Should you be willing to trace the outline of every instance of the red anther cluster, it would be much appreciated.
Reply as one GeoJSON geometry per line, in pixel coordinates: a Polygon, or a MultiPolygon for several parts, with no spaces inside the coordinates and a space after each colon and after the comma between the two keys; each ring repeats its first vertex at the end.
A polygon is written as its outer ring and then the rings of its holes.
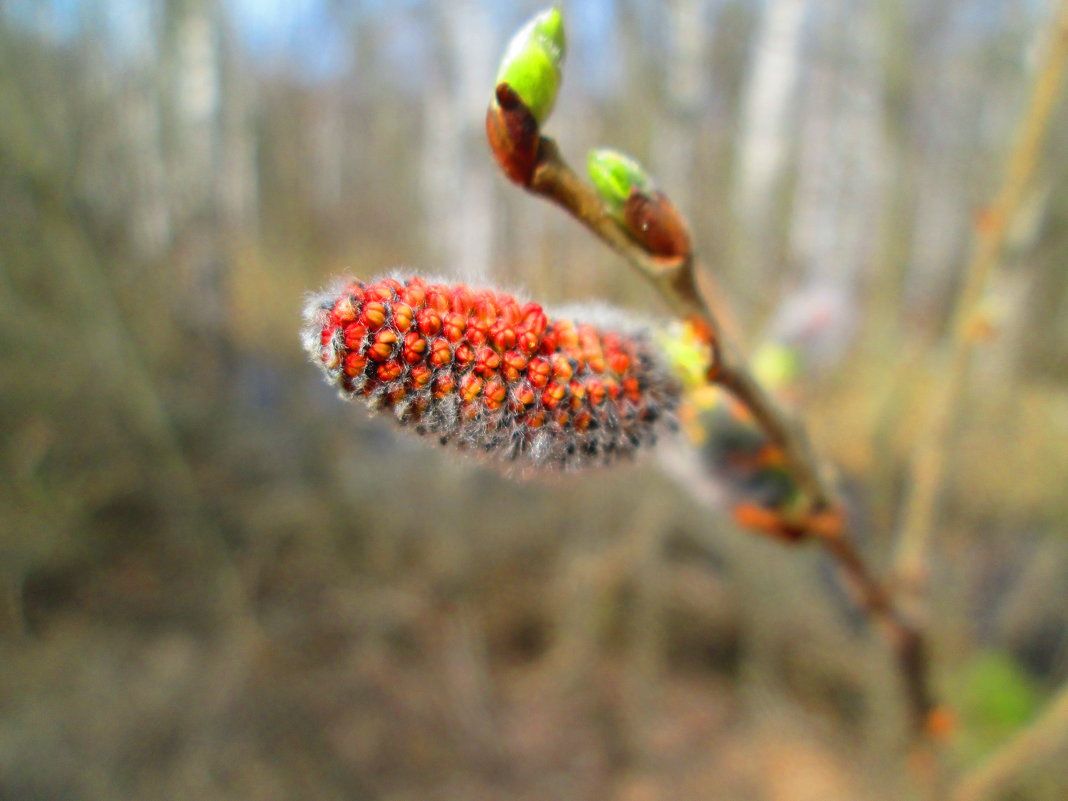
{"type": "Polygon", "coordinates": [[[542,307],[496,291],[435,283],[416,277],[401,281],[390,277],[370,283],[352,281],[336,292],[315,297],[308,306],[305,340],[309,353],[346,397],[363,397],[373,409],[391,409],[399,420],[419,433],[508,459],[563,466],[610,462],[656,440],[658,429],[672,422],[680,388],[641,329],[622,321],[608,330],[587,323],[548,318],[542,307]]]}

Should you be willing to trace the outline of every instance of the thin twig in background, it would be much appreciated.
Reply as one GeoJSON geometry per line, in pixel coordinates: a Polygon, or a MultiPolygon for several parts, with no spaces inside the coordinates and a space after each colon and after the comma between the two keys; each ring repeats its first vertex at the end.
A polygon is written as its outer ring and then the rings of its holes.
{"type": "Polygon", "coordinates": [[[1068,0],[1061,0],[1047,50],[1035,75],[1031,93],[1014,146],[1010,152],[1002,185],[977,225],[972,254],[952,317],[950,350],[939,373],[942,377],[912,463],[912,490],[906,503],[895,566],[895,578],[909,604],[916,605],[926,583],[929,543],[937,515],[937,501],[944,482],[954,421],[959,417],[969,365],[977,343],[973,329],[990,275],[999,261],[1009,228],[1034,175],[1049,128],[1049,122],[1060,96],[1068,58],[1068,0]]]}

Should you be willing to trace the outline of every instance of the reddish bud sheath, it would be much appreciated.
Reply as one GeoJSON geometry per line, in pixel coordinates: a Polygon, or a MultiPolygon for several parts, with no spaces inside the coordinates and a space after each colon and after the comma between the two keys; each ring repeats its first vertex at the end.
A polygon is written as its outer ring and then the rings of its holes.
{"type": "Polygon", "coordinates": [[[521,185],[528,185],[533,176],[540,145],[540,133],[537,121],[515,91],[504,82],[497,86],[495,102],[491,104],[486,116],[486,134],[493,156],[509,179],[521,185]]]}
{"type": "Polygon", "coordinates": [[[624,226],[629,234],[652,255],[668,258],[678,258],[688,255],[691,249],[690,236],[684,219],[665,195],[658,191],[647,195],[634,189],[622,208],[624,226]]]}

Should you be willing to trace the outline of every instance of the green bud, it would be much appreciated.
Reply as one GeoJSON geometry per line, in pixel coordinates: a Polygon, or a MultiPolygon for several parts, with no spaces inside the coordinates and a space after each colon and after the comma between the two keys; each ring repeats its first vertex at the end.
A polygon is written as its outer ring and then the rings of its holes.
{"type": "Polygon", "coordinates": [[[615,216],[622,215],[624,205],[630,196],[633,189],[637,189],[641,194],[651,194],[655,189],[652,180],[639,163],[621,152],[611,149],[594,149],[588,154],[587,167],[591,179],[600,196],[615,216]]]}
{"type": "Polygon", "coordinates": [[[666,196],[656,188],[652,179],[638,162],[622,153],[609,149],[595,149],[589,153],[587,166],[590,177],[600,197],[610,212],[633,239],[650,255],[666,258],[682,258],[691,254],[691,243],[686,221],[666,196]]]}
{"type": "Polygon", "coordinates": [[[517,93],[539,124],[543,124],[552,111],[562,79],[562,68],[566,47],[562,13],[558,7],[553,7],[536,15],[517,32],[508,45],[497,76],[497,84],[506,83],[517,93]]]}

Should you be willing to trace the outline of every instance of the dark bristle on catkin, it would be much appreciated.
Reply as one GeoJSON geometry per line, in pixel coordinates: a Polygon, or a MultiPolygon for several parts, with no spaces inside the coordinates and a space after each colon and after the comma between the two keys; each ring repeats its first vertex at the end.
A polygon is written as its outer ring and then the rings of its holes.
{"type": "Polygon", "coordinates": [[[417,433],[489,457],[526,466],[567,468],[615,463],[656,442],[659,433],[672,427],[681,388],[645,329],[622,319],[600,324],[548,317],[542,307],[505,293],[458,284],[434,283],[418,276],[402,280],[390,277],[367,283],[351,279],[334,290],[311,296],[305,311],[304,343],[307,351],[345,398],[362,398],[372,410],[390,410],[401,424],[417,433]]]}

